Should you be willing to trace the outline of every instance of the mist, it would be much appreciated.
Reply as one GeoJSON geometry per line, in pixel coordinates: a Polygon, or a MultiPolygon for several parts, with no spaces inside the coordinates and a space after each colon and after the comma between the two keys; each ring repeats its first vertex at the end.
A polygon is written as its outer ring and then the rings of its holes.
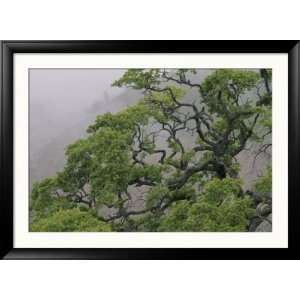
{"type": "Polygon", "coordinates": [[[140,93],[121,88],[111,87],[112,82],[121,77],[126,70],[118,69],[31,69],[29,74],[30,128],[30,183],[40,180],[45,177],[55,175],[55,172],[63,170],[64,160],[64,153],[66,146],[80,138],[85,136],[87,127],[93,122],[97,115],[107,112],[117,112],[129,104],[134,103],[141,97],[140,93]]]}

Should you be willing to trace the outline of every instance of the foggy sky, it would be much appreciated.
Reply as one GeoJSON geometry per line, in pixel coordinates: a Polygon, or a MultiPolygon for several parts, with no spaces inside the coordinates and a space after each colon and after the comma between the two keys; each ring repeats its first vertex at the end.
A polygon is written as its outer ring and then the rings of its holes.
{"type": "MultiPolygon", "coordinates": [[[[95,102],[101,103],[104,100],[105,92],[107,97],[111,98],[121,93],[123,89],[113,88],[110,86],[113,81],[121,76],[124,70],[82,69],[31,69],[30,74],[30,130],[33,137],[41,131],[45,132],[45,138],[53,138],[57,133],[57,129],[62,130],[67,129],[77,122],[78,119],[82,118],[82,114],[95,102]]],[[[32,150],[34,151],[36,147],[42,146],[35,143],[32,150]]]]}
{"type": "Polygon", "coordinates": [[[119,69],[31,69],[29,75],[30,127],[30,176],[33,181],[48,176],[53,175],[63,167],[64,151],[66,146],[85,134],[86,127],[91,124],[97,115],[109,111],[114,112],[124,105],[126,106],[128,101],[121,103],[118,97],[127,92],[122,88],[111,87],[112,82],[121,77],[125,70],[119,69]]]}

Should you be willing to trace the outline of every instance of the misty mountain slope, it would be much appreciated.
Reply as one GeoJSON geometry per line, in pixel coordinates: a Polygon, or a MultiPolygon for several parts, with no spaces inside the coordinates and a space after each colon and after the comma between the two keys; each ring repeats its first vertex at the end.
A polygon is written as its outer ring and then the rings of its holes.
{"type": "Polygon", "coordinates": [[[114,113],[137,101],[142,96],[137,92],[123,89],[111,88],[111,83],[122,74],[124,70],[49,70],[31,70],[30,91],[30,186],[36,181],[48,176],[53,176],[57,172],[63,169],[65,159],[64,155],[65,149],[68,145],[85,136],[87,127],[94,121],[97,115],[107,112],[114,113]]]}
{"type": "MultiPolygon", "coordinates": [[[[109,112],[114,113],[133,103],[137,102],[140,96],[137,92],[131,91],[126,91],[115,98],[111,99],[106,95],[103,101],[95,102],[82,113],[82,118],[73,120],[72,125],[66,129],[60,132],[50,140],[50,138],[40,149],[34,153],[31,153],[30,160],[30,178],[31,184],[36,181],[40,180],[45,177],[55,175],[55,173],[62,170],[65,162],[65,150],[68,145],[85,136],[86,136],[86,130],[90,124],[94,121],[97,115],[109,112]]],[[[32,144],[35,141],[31,141],[32,144]]]]}

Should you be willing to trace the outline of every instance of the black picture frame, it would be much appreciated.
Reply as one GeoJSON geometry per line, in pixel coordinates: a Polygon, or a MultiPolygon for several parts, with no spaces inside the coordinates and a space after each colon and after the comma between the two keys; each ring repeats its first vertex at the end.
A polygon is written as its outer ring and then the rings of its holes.
{"type": "Polygon", "coordinates": [[[1,60],[0,85],[1,97],[1,155],[0,228],[0,257],[7,259],[300,259],[300,243],[299,166],[298,152],[300,151],[299,144],[299,64],[300,46],[299,41],[151,41],[146,41],[2,41],[0,50],[1,60]],[[14,248],[13,239],[13,153],[14,149],[13,138],[13,57],[15,53],[288,53],[288,104],[289,116],[288,183],[288,248],[209,248],[182,248],[178,249],[170,248],[118,248],[111,249],[107,248],[95,249],[78,248],[66,249],[38,249],[34,248],[28,249],[14,248]]]}

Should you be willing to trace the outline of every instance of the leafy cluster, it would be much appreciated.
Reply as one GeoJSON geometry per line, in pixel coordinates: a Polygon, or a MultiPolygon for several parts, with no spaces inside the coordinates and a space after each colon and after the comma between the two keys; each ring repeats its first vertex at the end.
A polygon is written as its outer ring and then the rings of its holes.
{"type": "Polygon", "coordinates": [[[195,202],[184,201],[173,204],[168,214],[162,218],[159,229],[162,231],[188,231],[211,232],[241,232],[245,230],[249,220],[254,214],[254,209],[251,208],[252,200],[248,197],[241,197],[240,192],[241,187],[239,179],[226,178],[222,180],[218,179],[214,179],[206,183],[203,192],[195,202]]]}
{"type": "Polygon", "coordinates": [[[111,231],[111,226],[108,224],[99,220],[94,216],[91,213],[83,211],[78,208],[74,208],[72,209],[65,209],[59,210],[49,216],[37,217],[31,225],[30,230],[34,232],[36,231],[51,232],[104,232],[111,231]]]}

